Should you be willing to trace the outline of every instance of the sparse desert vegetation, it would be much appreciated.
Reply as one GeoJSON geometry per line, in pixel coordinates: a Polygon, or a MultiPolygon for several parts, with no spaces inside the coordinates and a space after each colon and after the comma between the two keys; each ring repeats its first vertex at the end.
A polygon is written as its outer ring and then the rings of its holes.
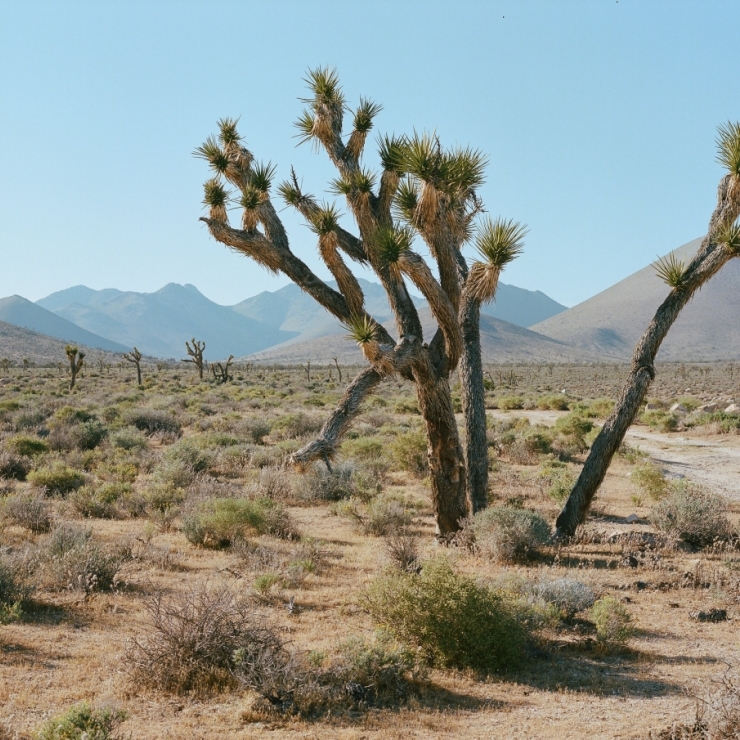
{"type": "Polygon", "coordinates": [[[390,378],[371,396],[330,467],[318,461],[301,472],[285,464],[289,456],[316,435],[326,411],[339,401],[343,389],[327,366],[299,367],[235,365],[228,383],[175,366],[143,366],[143,386],[128,367],[106,372],[83,366],[73,389],[56,368],[6,369],[0,391],[0,723],[7,737],[245,737],[415,737],[504,734],[511,737],[617,736],[688,737],[731,737],[738,719],[735,617],[740,599],[740,495],[727,470],[723,488],[696,462],[715,445],[729,452],[740,448],[736,413],[725,412],[739,393],[734,365],[659,365],[650,406],[615,459],[588,522],[567,545],[548,538],[558,512],[626,371],[621,366],[486,366],[490,507],[468,521],[452,543],[435,545],[422,423],[410,385],[390,378]],[[676,418],[671,432],[651,423],[654,409],[676,418]],[[671,450],[685,451],[683,468],[670,464],[671,450]]]}

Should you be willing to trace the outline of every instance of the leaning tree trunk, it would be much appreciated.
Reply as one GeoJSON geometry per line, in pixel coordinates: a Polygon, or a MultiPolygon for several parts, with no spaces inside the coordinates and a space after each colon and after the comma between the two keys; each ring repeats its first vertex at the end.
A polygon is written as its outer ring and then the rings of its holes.
{"type": "Polygon", "coordinates": [[[672,291],[658,309],[652,321],[634,351],[630,375],[611,414],[594,442],[582,471],[556,523],[556,537],[572,537],[578,525],[584,521],[591,503],[605,476],[613,456],[620,446],[629,427],[635,418],[645,398],[650,385],[655,376],[654,360],[663,340],[683,308],[697,290],[721,269],[724,264],[738,254],[729,245],[721,243],[718,234],[735,220],[740,212],[740,183],[734,175],[728,175],[721,181],[718,192],[718,205],[710,221],[708,233],[696,255],[683,272],[680,283],[672,291]]]}

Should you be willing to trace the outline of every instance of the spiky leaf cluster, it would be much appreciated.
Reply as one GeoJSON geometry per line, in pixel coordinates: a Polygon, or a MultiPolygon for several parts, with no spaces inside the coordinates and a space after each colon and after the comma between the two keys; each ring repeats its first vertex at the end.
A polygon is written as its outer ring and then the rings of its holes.
{"type": "Polygon", "coordinates": [[[382,110],[382,106],[366,99],[360,98],[360,103],[355,113],[354,120],[354,129],[361,133],[365,133],[371,130],[375,116],[382,110]]]}
{"type": "Polygon", "coordinates": [[[218,120],[219,134],[219,139],[224,146],[241,141],[242,138],[237,131],[238,119],[226,118],[218,120]]]}
{"type": "Polygon", "coordinates": [[[239,204],[246,210],[252,210],[258,207],[262,199],[262,192],[256,187],[250,184],[250,185],[243,189],[239,204]]]}
{"type": "Polygon", "coordinates": [[[370,194],[375,186],[376,178],[375,174],[363,167],[350,176],[346,176],[333,179],[330,184],[330,192],[338,195],[351,196],[355,194],[370,194]]]}
{"type": "Polygon", "coordinates": [[[528,231],[526,226],[512,220],[506,220],[498,218],[494,220],[486,218],[480,227],[475,242],[476,249],[485,263],[494,268],[501,270],[522,252],[524,239],[528,231]]]}
{"type": "Polygon", "coordinates": [[[313,99],[305,99],[304,102],[316,104],[323,104],[343,108],[345,103],[345,99],[341,89],[339,78],[336,70],[329,67],[319,67],[313,70],[309,70],[307,76],[304,80],[315,95],[313,99]]]}
{"type": "Polygon", "coordinates": [[[276,166],[269,163],[260,163],[253,167],[250,179],[250,185],[263,193],[267,193],[271,187],[271,183],[276,171],[276,166]]]}
{"type": "Polygon", "coordinates": [[[419,191],[417,183],[410,176],[400,181],[397,190],[394,203],[396,212],[399,217],[408,221],[412,221],[414,213],[418,203],[419,191]]]}
{"type": "Polygon", "coordinates": [[[717,156],[717,161],[729,170],[728,171],[737,176],[740,176],[740,122],[728,122],[718,127],[717,146],[718,151],[717,156]]]}
{"type": "Polygon", "coordinates": [[[378,139],[378,149],[383,169],[387,171],[394,172],[400,176],[405,173],[405,147],[407,142],[404,137],[391,137],[384,135],[378,139]]]}
{"type": "Polygon", "coordinates": [[[361,347],[375,341],[377,326],[374,320],[370,317],[366,315],[353,315],[346,324],[348,331],[347,338],[352,339],[358,343],[361,347]]]}
{"type": "Polygon", "coordinates": [[[337,230],[340,213],[337,207],[333,204],[323,204],[312,216],[309,225],[312,231],[320,236],[328,234],[337,230]]]}
{"type": "Polygon", "coordinates": [[[229,166],[229,160],[222,150],[215,138],[212,136],[206,140],[202,146],[196,148],[194,152],[195,156],[207,161],[210,167],[219,174],[223,174],[229,166]]]}
{"type": "Polygon", "coordinates": [[[228,201],[228,196],[227,192],[219,180],[213,177],[204,183],[204,204],[213,207],[224,207],[228,201]]]}
{"type": "Polygon", "coordinates": [[[724,228],[717,234],[717,241],[722,244],[731,252],[735,255],[740,255],[740,221],[735,221],[724,228]]]}
{"type": "Polygon", "coordinates": [[[682,289],[685,285],[687,277],[686,266],[685,262],[678,259],[674,252],[659,259],[653,265],[655,269],[657,276],[671,288],[677,290],[682,289]]]}
{"type": "Polygon", "coordinates": [[[374,237],[374,247],[384,264],[393,265],[397,263],[404,252],[410,250],[412,245],[414,235],[412,230],[406,226],[391,226],[379,228],[374,237]]]}

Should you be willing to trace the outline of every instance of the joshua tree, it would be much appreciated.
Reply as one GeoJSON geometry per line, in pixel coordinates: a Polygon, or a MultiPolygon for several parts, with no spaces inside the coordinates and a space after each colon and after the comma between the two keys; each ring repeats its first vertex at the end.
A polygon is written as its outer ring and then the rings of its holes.
{"type": "Polygon", "coordinates": [[[132,352],[123,354],[123,358],[128,361],[135,364],[137,373],[137,377],[138,385],[141,386],[142,384],[141,366],[140,364],[142,357],[142,355],[138,349],[134,346],[132,352]]]}
{"type": "Polygon", "coordinates": [[[717,143],[718,147],[718,161],[730,171],[720,180],[717,196],[717,205],[711,217],[706,235],[699,249],[687,266],[673,255],[658,261],[656,271],[671,289],[634,350],[631,371],[614,408],[593,444],[583,469],[556,523],[556,537],[570,537],[585,518],[592,500],[605,475],[613,456],[621,444],[627,431],[643,402],[655,374],[654,360],[664,338],[684,307],[695,293],[731,259],[740,255],[740,225],[737,220],[740,213],[740,123],[729,123],[719,127],[717,143]]]}
{"type": "Polygon", "coordinates": [[[413,382],[426,428],[432,500],[439,535],[445,536],[459,529],[461,519],[485,503],[487,465],[467,467],[450,396],[449,376],[463,356],[461,375],[466,415],[474,421],[466,423],[469,461],[485,449],[485,419],[477,315],[481,303],[493,297],[501,268],[521,249],[522,228],[515,224],[485,220],[478,230],[477,245],[482,259],[469,267],[460,250],[471,239],[482,204],[476,192],[483,180],[486,157],[471,148],[444,150],[434,134],[379,138],[380,177],[362,165],[363,148],[380,106],[361,98],[348,139],[342,139],[346,103],[335,72],[325,69],[310,71],[307,80],[312,95],[296,125],[302,138],[322,147],[338,171],[332,192],[344,196],[359,233],[358,238],[339,225],[339,211],[334,204],[320,204],[302,189],[295,174],[279,186],[279,194],[304,217],[317,236],[319,253],[338,285],[337,292],[324,283],[291,251],[288,237],[269,194],[275,169],[271,164],[259,164],[243,145],[234,120],[222,119],[218,138],[210,137],[195,153],[208,161],[216,176],[205,183],[205,200],[210,215],[203,219],[215,239],[248,256],[271,271],[284,273],[345,325],[371,365],[352,381],[339,405],[322,428],[319,438],[292,455],[293,464],[304,465],[318,458],[328,462],[366,399],[385,377],[399,376],[413,382]],[[372,269],[385,290],[395,318],[398,341],[365,311],[363,291],[342,255],[372,269]],[[425,343],[420,319],[407,289],[408,279],[423,293],[440,328],[425,343]],[[223,180],[235,187],[242,210],[241,229],[230,226],[226,208],[230,198],[223,180]],[[426,244],[438,269],[439,279],[412,246],[417,236],[426,244]]]}
{"type": "Polygon", "coordinates": [[[338,379],[341,384],[342,381],[342,374],[341,369],[338,363],[338,357],[334,357],[332,358],[336,367],[338,374],[338,379]]]}
{"type": "Polygon", "coordinates": [[[230,365],[232,364],[233,358],[231,354],[224,365],[220,362],[211,365],[211,369],[213,373],[214,378],[217,383],[222,384],[226,383],[233,378],[232,377],[229,372],[230,365]]]}
{"type": "Polygon", "coordinates": [[[2,372],[7,372],[11,365],[11,361],[6,357],[1,359],[0,362],[0,368],[4,371],[2,372]]]}
{"type": "Polygon", "coordinates": [[[194,337],[192,340],[192,345],[186,340],[186,348],[187,352],[190,356],[190,359],[181,360],[184,362],[190,362],[194,364],[198,371],[200,380],[203,380],[204,361],[203,356],[203,352],[206,346],[205,342],[196,341],[194,337]]]}
{"type": "Polygon", "coordinates": [[[311,380],[310,369],[311,365],[310,361],[307,361],[306,365],[302,366],[307,376],[307,381],[310,382],[311,380]]]}
{"type": "Polygon", "coordinates": [[[77,376],[84,363],[85,352],[79,351],[77,347],[72,345],[66,345],[65,350],[69,363],[71,377],[69,389],[72,390],[75,384],[77,376]]]}

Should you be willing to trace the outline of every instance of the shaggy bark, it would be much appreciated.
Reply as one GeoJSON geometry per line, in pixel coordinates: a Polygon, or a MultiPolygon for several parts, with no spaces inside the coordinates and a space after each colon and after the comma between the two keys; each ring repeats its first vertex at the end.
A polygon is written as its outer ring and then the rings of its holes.
{"type": "Polygon", "coordinates": [[[555,537],[564,538],[573,536],[578,525],[584,521],[591,503],[605,476],[613,456],[618,449],[644,401],[650,385],[655,376],[654,360],[663,340],[684,307],[696,291],[721,269],[736,253],[718,241],[717,236],[721,229],[732,223],[740,213],[740,180],[734,175],[728,175],[721,181],[718,191],[718,204],[710,221],[708,233],[698,251],[683,273],[684,279],[679,287],[674,288],[658,309],[653,319],[635,348],[630,374],[614,408],[593,444],[583,469],[556,523],[555,537]]]}

